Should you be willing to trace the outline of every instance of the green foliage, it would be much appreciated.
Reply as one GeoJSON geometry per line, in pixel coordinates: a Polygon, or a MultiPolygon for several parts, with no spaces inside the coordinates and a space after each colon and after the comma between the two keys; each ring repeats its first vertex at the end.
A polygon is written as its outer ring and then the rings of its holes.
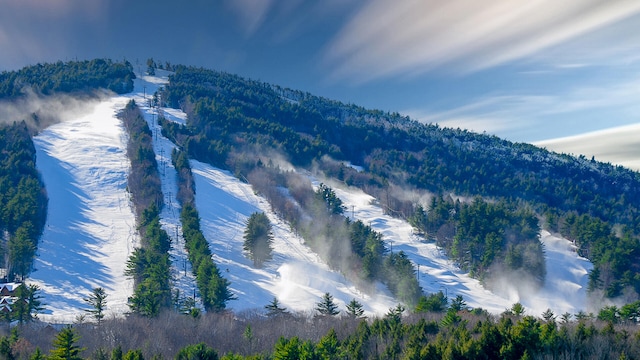
{"type": "Polygon", "coordinates": [[[228,301],[235,299],[229,288],[231,283],[222,276],[219,270],[211,257],[211,251],[208,243],[201,231],[199,214],[195,206],[195,184],[187,156],[183,151],[176,150],[172,151],[172,161],[178,173],[178,199],[182,206],[180,217],[185,245],[201,296],[204,307],[208,311],[223,311],[228,301]]]}
{"type": "Polygon", "coordinates": [[[212,348],[208,346],[204,343],[197,343],[199,344],[191,345],[187,346],[181,349],[176,356],[176,360],[217,360],[218,356],[217,352],[212,348]]]}
{"type": "Polygon", "coordinates": [[[320,183],[316,192],[316,196],[320,199],[326,203],[327,210],[330,214],[339,215],[344,213],[344,206],[340,198],[336,195],[334,190],[322,183],[320,183]]]}
{"type": "Polygon", "coordinates": [[[589,290],[603,289],[607,297],[615,297],[621,294],[623,288],[628,287],[633,289],[636,293],[640,295],[640,239],[630,228],[626,227],[621,236],[615,236],[612,225],[596,217],[585,214],[579,216],[575,213],[569,213],[559,219],[559,230],[563,236],[574,241],[578,249],[579,254],[588,258],[593,262],[594,268],[589,275],[589,290]]]}
{"type": "Polygon", "coordinates": [[[104,317],[104,311],[106,307],[106,301],[107,295],[103,287],[98,287],[93,289],[91,294],[86,298],[84,299],[87,304],[91,306],[91,309],[86,309],[85,311],[92,315],[97,322],[100,323],[104,317]]]}
{"type": "Polygon", "coordinates": [[[158,170],[158,166],[153,148],[153,142],[151,130],[134,100],[131,100],[119,115],[128,134],[127,155],[131,163],[131,167],[128,179],[128,188],[131,195],[137,218],[141,219],[143,215],[142,212],[154,205],[160,210],[163,205],[163,198],[160,178],[158,170]]]}
{"type": "Polygon", "coordinates": [[[272,258],[272,250],[273,236],[271,224],[266,214],[257,212],[250,215],[245,229],[243,238],[244,238],[243,248],[248,254],[250,259],[252,259],[255,267],[260,268],[264,263],[272,258]]]}
{"type": "Polygon", "coordinates": [[[364,314],[364,312],[363,305],[354,298],[346,305],[346,312],[350,317],[355,318],[362,318],[364,314]]]}
{"type": "Polygon", "coordinates": [[[546,275],[546,269],[543,248],[539,240],[540,226],[534,213],[503,201],[492,203],[485,201],[478,197],[468,204],[458,202],[438,196],[432,198],[428,213],[419,206],[409,220],[417,230],[436,240],[438,245],[443,247],[449,257],[458,263],[461,268],[468,271],[474,276],[487,281],[489,286],[494,273],[504,277],[505,273],[518,278],[528,277],[538,284],[542,284],[546,275]]]}
{"type": "Polygon", "coordinates": [[[448,303],[448,299],[442,291],[431,294],[427,296],[421,296],[415,308],[416,312],[420,313],[427,312],[444,312],[447,308],[448,303]]]}
{"type": "Polygon", "coordinates": [[[5,254],[8,261],[8,268],[7,281],[22,280],[30,273],[37,247],[39,238],[42,233],[46,219],[47,198],[45,189],[36,168],[36,151],[29,131],[23,121],[9,126],[0,125],[0,233],[8,235],[8,241],[0,247],[0,253],[5,254]]]}
{"type": "Polygon", "coordinates": [[[151,132],[139,109],[132,99],[120,115],[129,136],[127,151],[131,164],[128,184],[138,223],[138,230],[141,236],[141,248],[136,248],[127,261],[125,274],[134,279],[135,286],[134,293],[129,299],[129,306],[133,312],[150,317],[157,316],[163,308],[167,308],[171,306],[170,261],[168,252],[170,248],[170,237],[160,225],[160,209],[163,204],[163,197],[160,184],[160,179],[152,143],[151,132]]]}
{"type": "Polygon", "coordinates": [[[320,315],[325,316],[334,316],[339,314],[338,305],[334,301],[333,296],[329,293],[325,293],[322,298],[320,302],[317,303],[315,309],[320,315]]]}
{"type": "MultiPolygon", "coordinates": [[[[623,167],[546,151],[527,144],[516,144],[491,136],[415,122],[398,114],[365,109],[229,74],[198,68],[174,66],[175,72],[163,95],[171,106],[182,106],[188,114],[188,127],[167,124],[166,133],[195,158],[246,175],[261,158],[248,154],[276,150],[297,166],[307,166],[313,163],[328,176],[362,188],[379,200],[386,213],[406,218],[430,239],[436,238],[461,267],[481,279],[499,271],[520,274],[530,273],[535,281],[541,283],[545,275],[543,251],[536,238],[538,227],[536,213],[543,216],[549,227],[562,226],[561,217],[574,212],[579,216],[588,215],[606,222],[628,226],[634,242],[640,232],[640,175],[623,167]],[[394,186],[429,191],[436,194],[452,193],[495,199],[497,204],[474,203],[467,208],[458,208],[451,202],[435,199],[428,211],[394,195],[390,190],[394,186]],[[328,160],[325,156],[363,166],[364,171],[357,171],[339,162],[328,160]]],[[[617,296],[626,286],[640,291],[640,269],[633,265],[640,263],[626,240],[619,248],[607,246],[602,242],[583,251],[601,271],[592,286],[605,289],[608,296],[617,296]]],[[[368,269],[369,264],[376,264],[376,260],[365,257],[362,262],[365,278],[374,279],[376,268],[368,269]]]]}
{"type": "Polygon", "coordinates": [[[264,307],[267,311],[267,316],[271,317],[275,316],[279,316],[288,314],[286,308],[280,306],[280,303],[277,298],[278,297],[274,297],[272,301],[264,307]]]}
{"type": "Polygon", "coordinates": [[[15,289],[14,294],[15,299],[11,307],[11,312],[9,315],[9,319],[16,321],[21,324],[32,320],[37,317],[37,314],[43,310],[42,301],[41,303],[40,288],[36,285],[32,284],[27,286],[23,282],[15,289]]]}
{"type": "Polygon", "coordinates": [[[79,355],[84,349],[77,346],[78,338],[74,331],[71,327],[64,327],[57,335],[53,343],[53,349],[51,349],[48,359],[53,360],[79,360],[83,359],[79,355]]]}
{"type": "Polygon", "coordinates": [[[33,66],[29,66],[17,71],[0,73],[0,98],[16,98],[24,95],[27,88],[38,93],[49,95],[55,93],[68,93],[87,92],[99,89],[106,89],[121,94],[132,91],[134,75],[132,65],[128,62],[114,62],[108,59],[96,59],[83,61],[74,61],[39,64],[33,66]]]}

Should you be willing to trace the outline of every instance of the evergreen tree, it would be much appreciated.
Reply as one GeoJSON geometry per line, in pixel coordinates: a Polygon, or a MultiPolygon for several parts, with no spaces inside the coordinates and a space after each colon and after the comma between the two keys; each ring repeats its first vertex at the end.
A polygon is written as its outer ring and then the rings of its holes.
{"type": "Polygon", "coordinates": [[[45,355],[42,352],[38,346],[35,351],[31,356],[29,359],[32,360],[43,360],[45,359],[45,355]]]}
{"type": "Polygon", "coordinates": [[[278,297],[274,297],[272,301],[267,305],[265,305],[265,309],[267,310],[267,316],[271,317],[273,316],[277,316],[281,315],[288,314],[286,308],[280,306],[280,304],[277,298],[278,297]]]}
{"type": "Polygon", "coordinates": [[[30,272],[36,249],[34,242],[31,238],[32,228],[31,224],[19,227],[14,236],[10,237],[8,244],[8,248],[11,273],[19,278],[19,279],[24,280],[25,276],[30,272]]]}
{"type": "Polygon", "coordinates": [[[427,296],[421,296],[416,307],[416,312],[443,312],[447,309],[448,299],[442,291],[431,294],[427,296]]]}
{"type": "Polygon", "coordinates": [[[262,267],[263,263],[271,259],[272,255],[272,245],[273,239],[272,228],[266,213],[253,213],[248,219],[246,228],[244,234],[244,240],[243,249],[248,252],[249,256],[253,261],[255,267],[262,267]]]}
{"type": "Polygon", "coordinates": [[[333,297],[330,293],[326,292],[323,296],[320,302],[317,303],[315,308],[321,315],[326,316],[334,316],[339,314],[338,305],[335,304],[333,297]]]}
{"type": "Polygon", "coordinates": [[[12,311],[11,315],[12,319],[16,320],[21,324],[30,320],[37,316],[37,313],[43,310],[39,293],[39,287],[33,284],[28,286],[21,284],[15,289],[15,295],[16,299],[12,307],[12,311]]]}
{"type": "Polygon", "coordinates": [[[91,314],[99,324],[104,317],[104,311],[106,307],[106,301],[107,295],[103,287],[98,287],[93,289],[92,293],[88,297],[84,299],[92,308],[85,311],[91,314]]]}
{"type": "Polygon", "coordinates": [[[363,305],[360,303],[354,298],[346,305],[346,311],[348,315],[354,318],[359,318],[363,316],[364,312],[363,305]]]}
{"type": "Polygon", "coordinates": [[[338,358],[340,343],[337,337],[336,331],[332,328],[325,336],[321,338],[316,347],[316,353],[319,359],[325,360],[329,360],[338,358]]]}
{"type": "Polygon", "coordinates": [[[144,360],[144,357],[141,350],[137,349],[131,349],[123,356],[123,360],[144,360]]]}
{"type": "Polygon", "coordinates": [[[74,331],[71,327],[64,327],[57,335],[53,343],[54,348],[50,352],[52,353],[49,357],[50,360],[81,360],[79,353],[84,350],[76,345],[78,338],[74,331]]]}
{"type": "Polygon", "coordinates": [[[189,345],[181,349],[176,356],[176,360],[216,360],[219,358],[217,352],[213,349],[204,343],[197,343],[199,344],[189,345]]]}

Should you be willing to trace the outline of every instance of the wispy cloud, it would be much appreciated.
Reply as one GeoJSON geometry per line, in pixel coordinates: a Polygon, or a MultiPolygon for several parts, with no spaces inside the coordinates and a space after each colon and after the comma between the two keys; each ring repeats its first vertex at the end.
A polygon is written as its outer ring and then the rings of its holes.
{"type": "MultiPolygon", "coordinates": [[[[602,1],[598,0],[544,0],[525,2],[505,0],[487,1],[452,0],[448,1],[428,0],[374,0],[363,6],[341,31],[327,49],[326,60],[334,69],[334,77],[354,79],[360,81],[399,75],[409,76],[445,67],[449,70],[460,72],[470,72],[503,64],[531,56],[543,50],[593,32],[640,13],[640,2],[633,0],[602,1]]],[[[640,21],[636,28],[640,33],[640,21]]]]}
{"type": "Polygon", "coordinates": [[[76,35],[67,33],[66,22],[79,19],[96,24],[103,20],[108,7],[108,0],[94,0],[90,1],[74,0],[22,0],[20,1],[0,1],[0,48],[7,51],[0,51],[0,64],[16,64],[24,65],[25,61],[41,60],[49,55],[64,54],[72,37],[76,35]]]}
{"type": "Polygon", "coordinates": [[[621,165],[640,171],[640,160],[637,155],[640,154],[640,123],[572,136],[547,140],[534,143],[535,145],[543,147],[553,151],[577,155],[581,154],[589,157],[594,156],[597,160],[609,162],[621,165]]]}
{"type": "Polygon", "coordinates": [[[273,3],[273,0],[226,0],[227,4],[237,16],[247,36],[252,35],[263,23],[273,3]]]}
{"type": "Polygon", "coordinates": [[[486,132],[518,141],[529,141],[547,138],[550,132],[561,134],[574,133],[577,128],[596,130],[630,123],[640,119],[640,105],[637,100],[640,96],[640,77],[636,76],[622,81],[613,80],[609,83],[596,81],[590,84],[583,83],[556,93],[541,95],[489,95],[456,107],[445,109],[407,109],[404,113],[419,121],[426,123],[436,123],[442,126],[467,129],[477,132],[486,132]]]}

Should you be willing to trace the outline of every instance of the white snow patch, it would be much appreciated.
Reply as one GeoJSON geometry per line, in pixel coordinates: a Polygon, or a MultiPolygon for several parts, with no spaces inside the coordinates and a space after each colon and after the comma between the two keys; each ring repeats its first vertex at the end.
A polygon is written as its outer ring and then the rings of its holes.
{"type": "Polygon", "coordinates": [[[37,152],[37,166],[43,177],[49,197],[47,224],[39,244],[35,267],[28,282],[39,285],[46,309],[39,317],[44,320],[70,322],[91,307],[83,301],[95,287],[103,287],[108,295],[106,315],[121,314],[128,310],[127,299],[131,294],[132,282],[124,276],[126,260],[138,242],[135,227],[134,216],[130,207],[126,181],[129,165],[126,155],[126,143],[125,132],[114,113],[128,102],[125,97],[114,97],[96,105],[91,114],[75,118],[71,117],[60,123],[49,128],[34,138],[37,152]]]}

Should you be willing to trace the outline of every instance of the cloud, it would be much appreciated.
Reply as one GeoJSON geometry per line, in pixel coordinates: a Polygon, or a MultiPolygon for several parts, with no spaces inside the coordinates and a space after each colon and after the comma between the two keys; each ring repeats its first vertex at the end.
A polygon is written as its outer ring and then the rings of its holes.
{"type": "Polygon", "coordinates": [[[625,166],[635,170],[640,171],[640,160],[637,155],[640,154],[640,123],[630,125],[601,130],[568,137],[558,138],[535,142],[534,145],[546,148],[553,151],[577,155],[581,154],[589,157],[594,156],[597,160],[609,162],[625,166]]]}
{"type": "MultiPolygon", "coordinates": [[[[401,0],[390,2],[386,0],[375,0],[364,5],[344,27],[326,49],[326,63],[334,69],[333,77],[350,78],[363,81],[392,76],[410,76],[445,67],[458,72],[471,72],[496,66],[529,57],[545,49],[576,39],[640,13],[640,2],[633,0],[604,1],[594,0],[568,0],[564,1],[546,0],[523,2],[506,0],[480,1],[452,0],[448,1],[428,0],[401,0]]],[[[626,34],[612,34],[603,40],[613,41],[626,34]]],[[[635,29],[640,32],[640,22],[636,22],[635,29]]]]}
{"type": "Polygon", "coordinates": [[[236,15],[240,21],[246,35],[252,35],[263,23],[272,5],[273,1],[271,0],[228,0],[226,3],[236,15]]]}
{"type": "Polygon", "coordinates": [[[513,95],[491,94],[462,105],[444,109],[409,109],[401,112],[423,123],[435,123],[447,127],[468,129],[479,133],[486,132],[515,141],[532,141],[548,138],[548,133],[565,134],[574,134],[578,128],[583,132],[628,124],[636,119],[640,119],[640,105],[637,100],[640,96],[640,75],[625,80],[613,79],[607,82],[599,78],[581,82],[565,89],[542,95],[513,95]]]}
{"type": "Polygon", "coordinates": [[[545,96],[494,95],[484,97],[467,104],[445,110],[433,111],[426,109],[411,109],[401,112],[423,123],[435,123],[444,127],[465,129],[480,133],[485,132],[492,134],[502,134],[522,130],[532,125],[531,119],[522,115],[530,113],[537,109],[543,108],[553,102],[553,98],[545,96]]]}
{"type": "Polygon", "coordinates": [[[21,0],[19,1],[0,1],[0,45],[5,51],[0,52],[0,64],[7,66],[23,66],[25,62],[42,61],[52,55],[63,54],[77,34],[71,33],[67,23],[79,19],[95,25],[102,21],[108,7],[108,0],[94,0],[90,1],[76,0],[21,0]]]}

